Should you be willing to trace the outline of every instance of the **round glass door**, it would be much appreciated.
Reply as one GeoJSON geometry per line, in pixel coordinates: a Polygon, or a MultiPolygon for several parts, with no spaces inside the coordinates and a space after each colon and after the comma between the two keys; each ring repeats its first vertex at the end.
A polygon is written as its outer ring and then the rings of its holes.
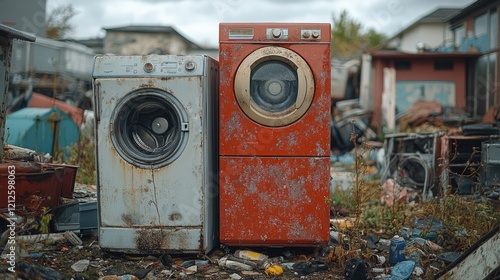
{"type": "Polygon", "coordinates": [[[175,97],[168,93],[157,89],[145,89],[132,92],[120,100],[113,113],[111,125],[111,138],[114,146],[121,157],[131,164],[143,168],[157,168],[168,164],[175,160],[182,152],[187,143],[188,133],[188,129],[187,114],[180,103],[175,97]]]}
{"type": "Polygon", "coordinates": [[[279,47],[265,47],[255,51],[245,58],[236,72],[234,87],[236,98],[241,108],[249,118],[261,124],[268,126],[282,126],[290,124],[294,122],[304,115],[311,104],[314,96],[314,81],[312,73],[309,67],[303,58],[291,50],[279,47]]]}

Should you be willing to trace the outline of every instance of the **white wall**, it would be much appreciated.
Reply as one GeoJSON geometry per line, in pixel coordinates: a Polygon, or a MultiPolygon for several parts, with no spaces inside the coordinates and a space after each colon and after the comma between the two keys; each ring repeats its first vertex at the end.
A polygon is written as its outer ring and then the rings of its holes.
{"type": "Polygon", "coordinates": [[[404,52],[417,52],[417,45],[419,42],[423,42],[427,48],[436,48],[440,46],[447,40],[452,40],[453,36],[452,32],[449,28],[447,23],[422,23],[410,28],[403,33],[402,38],[395,38],[388,42],[387,46],[396,48],[398,50],[404,52]]]}

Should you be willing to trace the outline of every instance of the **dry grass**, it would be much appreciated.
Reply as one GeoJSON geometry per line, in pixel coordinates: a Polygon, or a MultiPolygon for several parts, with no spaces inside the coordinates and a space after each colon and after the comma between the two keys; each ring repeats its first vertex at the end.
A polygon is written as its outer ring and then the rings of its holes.
{"type": "Polygon", "coordinates": [[[95,143],[93,133],[86,133],[84,132],[80,134],[80,138],[77,144],[73,145],[70,149],[70,156],[66,163],[79,166],[76,179],[76,182],[83,184],[96,185],[96,164],[95,147],[95,143]]]}

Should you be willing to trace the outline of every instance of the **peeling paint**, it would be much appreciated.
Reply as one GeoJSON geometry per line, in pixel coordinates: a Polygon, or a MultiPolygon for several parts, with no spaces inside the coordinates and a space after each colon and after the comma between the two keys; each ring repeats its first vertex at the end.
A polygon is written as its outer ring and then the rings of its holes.
{"type": "Polygon", "coordinates": [[[214,60],[204,56],[166,56],[149,55],[137,57],[102,56],[95,65],[94,82],[99,85],[95,94],[100,104],[96,109],[100,117],[96,129],[98,168],[98,187],[100,232],[99,237],[101,247],[105,249],[141,253],[156,250],[197,253],[209,251],[216,245],[215,223],[217,194],[208,177],[215,173],[215,165],[210,156],[216,140],[212,130],[217,94],[203,87],[215,88],[218,78],[215,71],[218,65],[214,60]],[[132,150],[134,143],[123,148],[118,140],[126,141],[133,137],[128,134],[119,135],[121,127],[116,125],[120,117],[117,108],[135,107],[134,102],[125,103],[137,97],[134,101],[143,101],[151,96],[155,97],[159,104],[172,104],[173,119],[180,119],[182,139],[171,160],[158,157],[149,157],[138,148],[135,154],[128,156],[124,150],[132,150]],[[171,75],[161,71],[144,73],[142,64],[151,62],[156,66],[152,69],[177,72],[171,75]],[[190,72],[182,66],[187,62],[194,62],[198,67],[190,72]],[[161,65],[173,65],[177,67],[161,68],[161,65]],[[103,60],[109,60],[106,65],[103,60]]]}
{"type": "Polygon", "coordinates": [[[328,243],[329,237],[329,206],[324,199],[329,197],[330,165],[330,68],[330,25],[303,24],[281,24],[288,29],[288,38],[286,42],[267,39],[265,31],[268,24],[251,24],[254,31],[253,40],[230,39],[228,35],[230,27],[240,28],[249,27],[244,24],[228,24],[220,24],[220,50],[219,61],[221,73],[219,112],[220,196],[220,236],[221,242],[230,245],[314,246],[328,243]],[[264,125],[245,114],[235,95],[235,76],[239,66],[250,54],[257,53],[261,49],[263,57],[280,56],[284,60],[295,60],[297,55],[305,60],[313,75],[315,81],[308,81],[304,87],[313,93],[312,102],[303,115],[289,125],[277,126],[280,120],[264,125]],[[319,42],[300,42],[300,31],[304,28],[319,28],[319,25],[324,35],[319,42]],[[278,46],[282,48],[263,48],[269,46],[278,46]]]}

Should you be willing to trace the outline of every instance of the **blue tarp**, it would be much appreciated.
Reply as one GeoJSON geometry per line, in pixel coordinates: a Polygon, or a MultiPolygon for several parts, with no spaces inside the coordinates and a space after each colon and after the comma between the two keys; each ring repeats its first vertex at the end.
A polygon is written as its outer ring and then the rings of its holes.
{"type": "Polygon", "coordinates": [[[7,116],[6,120],[5,139],[5,143],[34,150],[39,154],[44,154],[48,153],[52,155],[59,152],[64,152],[65,158],[69,158],[69,147],[73,144],[77,143],[79,138],[79,129],[75,122],[65,113],[56,107],[51,108],[25,108],[17,111],[7,116]],[[54,144],[54,135],[56,141],[54,144]]]}

